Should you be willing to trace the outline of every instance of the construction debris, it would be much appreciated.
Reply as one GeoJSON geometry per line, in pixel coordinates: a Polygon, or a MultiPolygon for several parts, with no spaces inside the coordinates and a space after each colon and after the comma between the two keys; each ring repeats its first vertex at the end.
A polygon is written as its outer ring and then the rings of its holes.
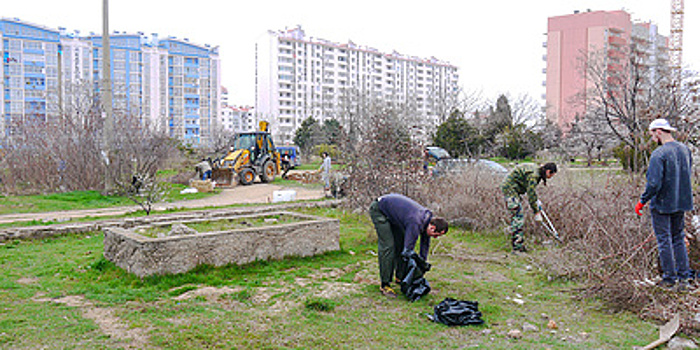
{"type": "Polygon", "coordinates": [[[289,180],[298,181],[304,183],[316,183],[321,181],[321,176],[319,172],[315,171],[306,171],[302,172],[296,172],[287,174],[287,179],[289,180]]]}
{"type": "Polygon", "coordinates": [[[213,192],[215,183],[208,179],[209,180],[190,180],[190,187],[196,188],[198,192],[213,192]]]}

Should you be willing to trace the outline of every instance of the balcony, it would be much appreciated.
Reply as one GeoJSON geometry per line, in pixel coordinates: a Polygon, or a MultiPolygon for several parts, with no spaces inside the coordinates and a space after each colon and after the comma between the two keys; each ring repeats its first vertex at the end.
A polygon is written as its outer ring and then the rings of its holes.
{"type": "Polygon", "coordinates": [[[608,63],[608,71],[611,72],[621,72],[623,68],[622,65],[614,63],[610,63],[609,65],[608,63]]]}
{"type": "Polygon", "coordinates": [[[626,40],[624,38],[615,36],[610,36],[608,39],[609,44],[616,46],[623,46],[626,44],[626,40]]]}
{"type": "Polygon", "coordinates": [[[623,59],[625,58],[625,54],[622,52],[618,50],[608,50],[608,57],[614,59],[623,59]]]}

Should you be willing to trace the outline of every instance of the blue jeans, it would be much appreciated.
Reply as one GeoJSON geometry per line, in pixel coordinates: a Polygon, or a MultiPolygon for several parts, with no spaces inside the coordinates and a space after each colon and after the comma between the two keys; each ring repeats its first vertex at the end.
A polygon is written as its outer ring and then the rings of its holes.
{"type": "Polygon", "coordinates": [[[652,218],[652,224],[656,237],[658,246],[661,268],[663,272],[662,279],[668,282],[674,282],[679,279],[686,279],[690,277],[688,258],[686,247],[684,240],[685,235],[683,231],[684,227],[684,212],[678,212],[670,214],[662,214],[655,210],[651,210],[652,218]]]}

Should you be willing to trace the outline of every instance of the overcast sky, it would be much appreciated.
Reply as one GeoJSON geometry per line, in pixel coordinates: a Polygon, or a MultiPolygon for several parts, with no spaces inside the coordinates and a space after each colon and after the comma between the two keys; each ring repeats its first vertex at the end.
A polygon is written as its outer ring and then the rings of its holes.
{"type": "MultiPolygon", "coordinates": [[[[229,89],[230,103],[238,105],[254,105],[255,43],[265,32],[301,25],[308,36],[344,43],[351,39],[355,44],[373,47],[383,52],[397,51],[402,54],[427,58],[433,56],[459,67],[460,83],[466,91],[478,91],[487,99],[495,100],[500,93],[515,95],[528,94],[539,100],[544,91],[543,59],[548,17],[569,14],[576,10],[626,10],[635,19],[650,21],[658,25],[662,35],[669,35],[671,0],[508,0],[468,1],[362,0],[345,1],[319,0],[157,0],[111,0],[110,5],[110,31],[155,33],[190,39],[192,43],[219,46],[222,69],[222,84],[229,89]]],[[[102,0],[16,0],[4,1],[0,9],[0,17],[16,18],[52,28],[63,27],[69,30],[80,30],[82,34],[102,31],[102,0]]],[[[700,0],[685,1],[685,21],[683,63],[696,70],[700,69],[700,0]]]]}

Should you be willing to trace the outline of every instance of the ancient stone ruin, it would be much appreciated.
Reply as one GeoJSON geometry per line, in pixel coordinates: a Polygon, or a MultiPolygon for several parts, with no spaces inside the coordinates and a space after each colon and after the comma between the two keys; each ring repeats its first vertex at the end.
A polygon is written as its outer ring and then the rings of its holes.
{"type": "Polygon", "coordinates": [[[140,277],[154,275],[184,273],[202,264],[221,266],[229,264],[243,264],[259,260],[280,259],[290,256],[310,256],[340,249],[339,242],[339,220],[283,211],[225,217],[214,219],[196,219],[188,221],[162,222],[129,228],[111,227],[104,228],[104,256],[118,266],[140,277]],[[200,232],[196,227],[214,228],[212,231],[200,232]]]}

